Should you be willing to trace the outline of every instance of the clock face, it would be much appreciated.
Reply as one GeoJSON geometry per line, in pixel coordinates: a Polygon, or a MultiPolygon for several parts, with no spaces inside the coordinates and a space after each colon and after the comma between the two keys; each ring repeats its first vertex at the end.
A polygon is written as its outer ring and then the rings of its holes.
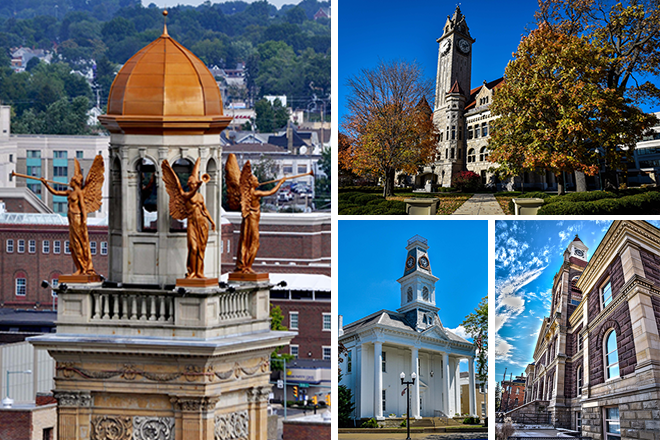
{"type": "Polygon", "coordinates": [[[585,255],[584,254],[583,251],[579,249],[575,249],[575,253],[576,255],[581,257],[585,255]]]}
{"type": "Polygon", "coordinates": [[[451,42],[450,40],[446,40],[442,43],[441,47],[441,51],[443,55],[449,52],[449,51],[451,47],[451,42]]]}
{"type": "Polygon", "coordinates": [[[408,268],[412,268],[415,262],[415,259],[411,256],[407,259],[406,263],[406,267],[408,268]]]}
{"type": "Polygon", "coordinates": [[[458,42],[458,46],[460,50],[464,53],[468,53],[470,50],[470,45],[468,41],[464,39],[460,39],[458,42]]]}
{"type": "Polygon", "coordinates": [[[428,268],[429,264],[429,263],[428,259],[424,256],[423,256],[419,259],[419,263],[420,267],[424,268],[424,269],[428,268]]]}

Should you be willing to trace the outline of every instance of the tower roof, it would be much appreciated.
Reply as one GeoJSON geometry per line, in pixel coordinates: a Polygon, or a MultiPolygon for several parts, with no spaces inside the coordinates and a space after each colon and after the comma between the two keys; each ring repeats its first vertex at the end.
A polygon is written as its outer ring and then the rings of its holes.
{"type": "Polygon", "coordinates": [[[582,242],[578,235],[579,234],[576,234],[574,239],[573,242],[577,241],[582,242]]]}
{"type": "Polygon", "coordinates": [[[223,116],[223,106],[219,88],[212,74],[199,58],[167,34],[167,30],[164,26],[163,35],[142,49],[127,61],[117,75],[112,85],[108,99],[108,114],[98,117],[102,124],[112,132],[131,132],[139,128],[141,133],[154,130],[163,134],[183,134],[218,133],[227,126],[232,118],[223,116]]]}

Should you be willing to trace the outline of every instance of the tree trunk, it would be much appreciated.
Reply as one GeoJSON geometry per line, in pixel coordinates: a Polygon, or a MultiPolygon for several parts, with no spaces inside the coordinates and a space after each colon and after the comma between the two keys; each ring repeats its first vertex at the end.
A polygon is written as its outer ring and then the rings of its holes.
{"type": "Polygon", "coordinates": [[[577,171],[575,172],[576,184],[576,191],[579,192],[586,192],[587,190],[586,177],[584,173],[585,172],[577,171]]]}
{"type": "Polygon", "coordinates": [[[389,197],[394,195],[394,190],[395,170],[391,169],[386,171],[385,175],[384,184],[383,197],[389,197]]]}
{"type": "Polygon", "coordinates": [[[558,195],[564,195],[565,193],[565,188],[563,172],[560,172],[556,174],[555,175],[557,181],[558,195]]]}

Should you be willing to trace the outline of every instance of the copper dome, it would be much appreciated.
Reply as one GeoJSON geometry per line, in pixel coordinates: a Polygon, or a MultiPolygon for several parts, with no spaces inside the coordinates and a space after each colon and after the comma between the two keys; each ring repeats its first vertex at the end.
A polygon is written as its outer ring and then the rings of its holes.
{"type": "Polygon", "coordinates": [[[108,99],[108,114],[99,117],[100,122],[110,131],[115,133],[166,134],[209,134],[218,133],[229,124],[232,118],[223,116],[223,109],[220,91],[212,74],[204,64],[194,54],[170,37],[165,29],[163,35],[145,47],[128,60],[117,75],[112,85],[108,99]]]}

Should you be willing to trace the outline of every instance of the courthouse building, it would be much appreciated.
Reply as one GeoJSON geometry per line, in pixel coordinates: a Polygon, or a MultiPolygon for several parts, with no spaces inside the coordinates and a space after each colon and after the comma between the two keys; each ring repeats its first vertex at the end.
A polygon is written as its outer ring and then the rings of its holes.
{"type": "Polygon", "coordinates": [[[643,221],[614,221],[592,256],[588,258],[588,249],[577,235],[564,252],[564,261],[554,278],[550,314],[543,321],[534,352],[534,362],[527,367],[526,403],[512,412],[536,413],[547,410],[555,426],[579,430],[585,436],[604,440],[639,439],[660,439],[660,422],[657,417],[660,406],[660,230],[643,221]]]}
{"type": "Polygon", "coordinates": [[[460,361],[466,359],[469,366],[468,389],[463,398],[469,399],[469,415],[477,415],[475,395],[475,381],[474,366],[476,346],[444,328],[437,312],[435,283],[440,279],[432,273],[427,240],[417,235],[408,240],[403,276],[396,281],[400,283],[401,295],[401,307],[396,311],[380,310],[339,329],[339,342],[343,343],[348,352],[340,365],[343,375],[341,383],[351,389],[355,397],[356,419],[371,418],[381,419],[391,414],[399,416],[406,413],[407,398],[402,391],[400,375],[403,371],[408,381],[415,372],[417,379],[411,389],[411,417],[452,417],[461,412],[460,361]]]}

